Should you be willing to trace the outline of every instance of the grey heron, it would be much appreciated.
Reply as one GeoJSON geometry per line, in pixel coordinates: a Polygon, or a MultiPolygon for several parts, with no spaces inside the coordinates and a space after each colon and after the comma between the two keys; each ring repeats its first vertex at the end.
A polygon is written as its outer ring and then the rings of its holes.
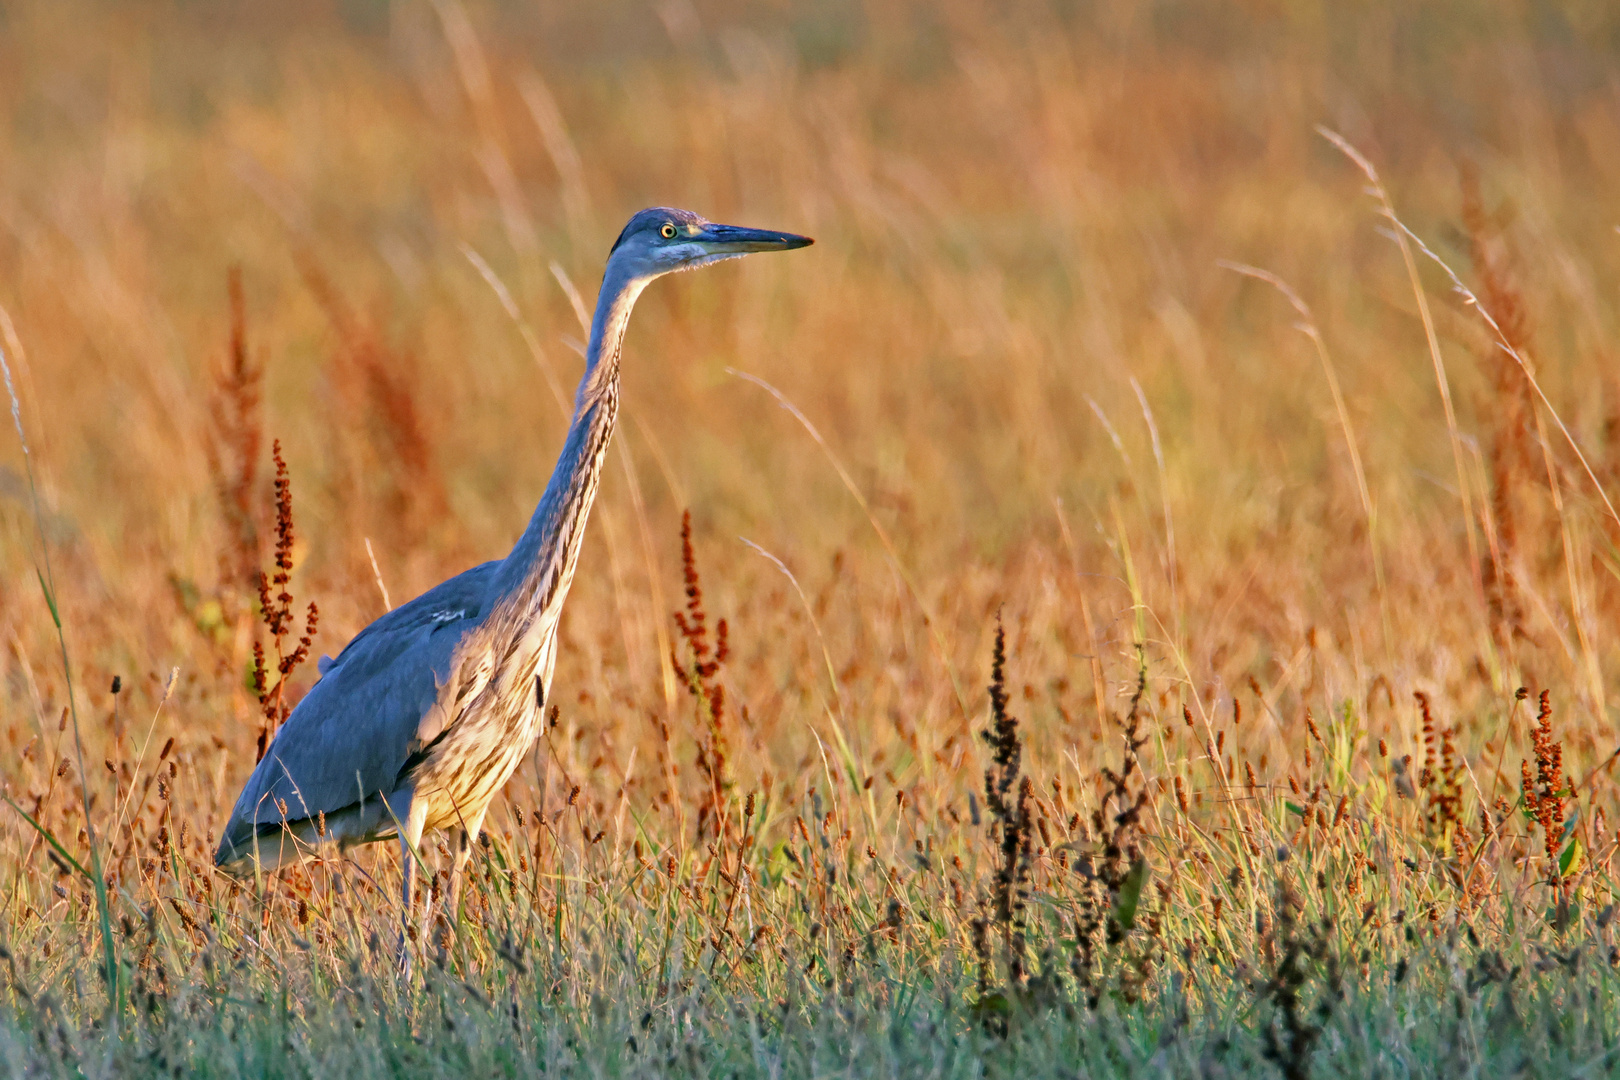
{"type": "Polygon", "coordinates": [[[467,570],[369,624],[333,659],[321,658],[319,679],[282,725],[244,786],[215,853],[215,865],[235,874],[276,868],[318,844],[354,845],[398,837],[402,849],[404,913],[409,918],[416,851],[426,830],[452,829],[451,906],[456,902],[462,873],[491,803],[539,734],[556,660],[558,626],[619,407],[621,347],[634,302],[653,278],[751,253],[802,248],[813,241],[793,234],[715,224],[690,211],[654,207],[634,214],[609,252],[589,337],[584,368],[562,453],[530,522],[508,555],[467,570]]]}

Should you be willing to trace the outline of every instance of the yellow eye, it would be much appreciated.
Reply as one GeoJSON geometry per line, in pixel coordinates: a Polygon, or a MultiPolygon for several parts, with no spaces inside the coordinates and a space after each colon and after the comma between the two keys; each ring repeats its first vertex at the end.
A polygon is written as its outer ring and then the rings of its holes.
{"type": "Polygon", "coordinates": [[[676,234],[676,228],[672,223],[666,222],[660,228],[660,235],[665,239],[673,239],[676,234]]]}

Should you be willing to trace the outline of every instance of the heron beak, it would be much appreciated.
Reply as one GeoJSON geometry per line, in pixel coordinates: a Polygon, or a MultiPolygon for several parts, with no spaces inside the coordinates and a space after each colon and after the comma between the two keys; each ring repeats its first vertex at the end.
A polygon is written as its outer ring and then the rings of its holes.
{"type": "Polygon", "coordinates": [[[809,246],[814,242],[811,238],[790,233],[725,225],[709,224],[700,228],[691,239],[710,255],[723,256],[772,251],[785,251],[809,246]]]}

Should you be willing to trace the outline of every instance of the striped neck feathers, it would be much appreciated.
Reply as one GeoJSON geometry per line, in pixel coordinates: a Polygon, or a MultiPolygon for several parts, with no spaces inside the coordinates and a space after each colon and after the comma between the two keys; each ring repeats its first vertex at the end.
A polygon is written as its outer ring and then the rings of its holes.
{"type": "Polygon", "coordinates": [[[546,621],[540,618],[549,608],[560,607],[570,583],[599,479],[601,462],[614,431],[618,409],[619,365],[622,343],[634,303],[650,279],[610,263],[599,296],[587,350],[585,370],[578,387],[575,408],[561,456],[527,528],[503,564],[494,584],[495,603],[523,626],[546,621]]]}

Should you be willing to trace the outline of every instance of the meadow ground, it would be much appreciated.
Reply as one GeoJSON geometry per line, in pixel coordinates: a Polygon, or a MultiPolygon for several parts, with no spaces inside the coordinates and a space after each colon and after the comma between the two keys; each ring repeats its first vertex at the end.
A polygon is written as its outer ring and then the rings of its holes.
{"type": "Polygon", "coordinates": [[[1432,0],[1403,4],[1116,0],[1039,4],[678,0],[561,5],[436,0],[185,3],[0,2],[0,331],[16,423],[0,446],[0,1061],[9,1075],[396,1076],[1590,1076],[1620,1073],[1616,898],[1620,502],[1620,11],[1598,0],[1432,0]],[[601,259],[628,213],[657,202],[817,236],[815,248],[658,283],[640,302],[626,352],[623,420],[563,628],[553,725],[495,807],[453,935],[440,907],[412,933],[415,977],[393,975],[398,855],[389,845],[242,884],[214,875],[208,856],[267,725],[315,676],[304,662],[260,702],[253,655],[288,656],[317,603],[316,655],[448,574],[507,551],[550,473],[601,259]],[[268,634],[257,580],[280,551],[293,567],[290,636],[268,634]],[[278,528],[273,441],[290,476],[293,529],[278,528]]]}

